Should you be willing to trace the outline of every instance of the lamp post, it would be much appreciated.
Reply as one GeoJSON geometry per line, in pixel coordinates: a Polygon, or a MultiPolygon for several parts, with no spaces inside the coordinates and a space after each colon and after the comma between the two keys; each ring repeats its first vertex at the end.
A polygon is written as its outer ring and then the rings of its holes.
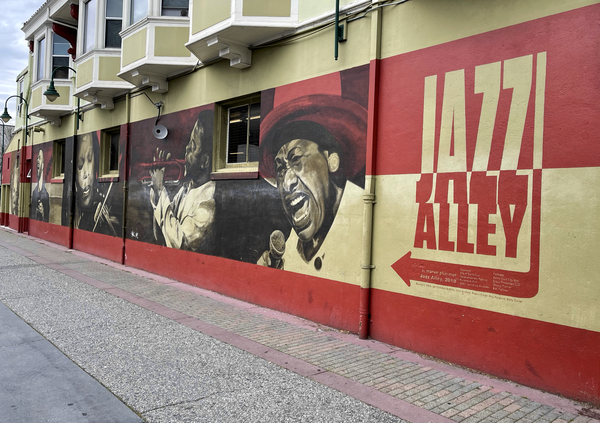
{"type": "MultiPolygon", "coordinates": [[[[75,178],[71,176],[69,195],[70,212],[69,215],[69,243],[68,248],[73,249],[74,229],[75,199],[75,178]]],[[[53,71],[51,75],[51,80],[47,90],[43,94],[47,99],[48,101],[53,102],[60,96],[54,85],[54,75],[57,70],[62,68],[69,69],[75,73],[77,73],[74,69],[68,66],[58,66],[53,71]]],[[[78,96],[76,128],[75,135],[79,129],[79,120],[83,121],[83,117],[80,111],[80,99],[78,96]]],[[[72,151],[73,157],[73,164],[75,159],[75,149],[73,145],[72,151]]]]}
{"type": "MultiPolygon", "coordinates": [[[[48,101],[53,102],[60,96],[54,85],[54,76],[56,71],[60,69],[69,69],[76,74],[77,72],[72,68],[68,66],[59,66],[55,68],[52,73],[50,83],[47,90],[43,94],[47,99],[48,101]]],[[[77,129],[79,129],[79,120],[83,121],[83,118],[80,112],[80,99],[78,96],[77,113],[77,129]]]]}
{"type": "MultiPolygon", "coordinates": [[[[14,97],[22,100],[25,104],[25,121],[24,140],[23,147],[27,146],[28,126],[28,103],[22,95],[12,95],[6,99],[4,111],[2,115],[0,115],[0,119],[5,123],[11,120],[12,118],[8,112],[7,107],[8,100],[14,97]]],[[[25,230],[25,219],[20,216],[23,212],[23,196],[21,191],[19,194],[19,205],[17,213],[18,221],[18,232],[22,234],[25,230]]],[[[24,181],[26,159],[25,158],[25,151],[22,151],[20,155],[20,182],[24,181]]],[[[22,192],[21,184],[19,184],[19,188],[22,192]]]]}

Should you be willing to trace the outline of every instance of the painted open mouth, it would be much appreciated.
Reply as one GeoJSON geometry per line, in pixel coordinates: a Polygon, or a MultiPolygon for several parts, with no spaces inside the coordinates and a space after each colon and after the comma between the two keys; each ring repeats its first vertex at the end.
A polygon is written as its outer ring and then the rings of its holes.
{"type": "Polygon", "coordinates": [[[302,193],[296,193],[288,198],[287,202],[290,213],[292,218],[292,222],[293,226],[300,229],[308,225],[309,211],[309,198],[306,194],[302,193]]]}

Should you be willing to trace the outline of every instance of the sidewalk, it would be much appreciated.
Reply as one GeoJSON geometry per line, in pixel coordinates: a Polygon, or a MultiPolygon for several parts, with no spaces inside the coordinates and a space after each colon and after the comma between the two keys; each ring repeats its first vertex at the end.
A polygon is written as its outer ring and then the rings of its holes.
{"type": "Polygon", "coordinates": [[[370,340],[362,341],[352,334],[346,334],[297,318],[124,266],[3,229],[0,233],[0,300],[148,422],[247,421],[329,421],[492,422],[600,422],[600,411],[566,399],[427,359],[401,349],[370,340]]]}

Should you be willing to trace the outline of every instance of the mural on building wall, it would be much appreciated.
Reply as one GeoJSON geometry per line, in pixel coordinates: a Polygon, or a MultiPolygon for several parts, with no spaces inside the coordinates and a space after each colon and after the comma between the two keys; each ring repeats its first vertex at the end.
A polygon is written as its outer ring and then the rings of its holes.
{"type": "Polygon", "coordinates": [[[11,195],[10,210],[10,214],[14,215],[18,215],[19,196],[20,180],[20,155],[16,152],[11,152],[11,176],[10,183],[11,195]]]}
{"type": "Polygon", "coordinates": [[[170,162],[172,153],[157,148],[153,157],[153,165],[149,170],[151,179],[149,200],[153,210],[153,217],[152,221],[154,238],[158,241],[160,232],[165,243],[168,247],[209,254],[214,250],[215,220],[215,182],[210,180],[210,171],[212,164],[212,146],[214,115],[213,110],[203,110],[199,115],[190,134],[185,150],[183,169],[183,178],[179,184],[177,194],[171,198],[164,184],[166,167],[170,162]]]}
{"type": "Polygon", "coordinates": [[[287,270],[336,278],[333,274],[349,273],[341,269],[359,252],[361,227],[366,135],[367,66],[261,92],[261,114],[259,175],[257,179],[211,180],[214,124],[214,104],[163,116],[160,121],[170,131],[166,139],[158,140],[151,135],[155,119],[131,123],[131,173],[128,206],[128,239],[244,261],[287,270]],[[342,260],[333,267],[326,264],[337,261],[336,256],[342,260]]]}
{"type": "Polygon", "coordinates": [[[99,171],[100,155],[100,145],[99,141],[100,135],[97,131],[77,136],[74,173],[75,181],[75,205],[74,228],[114,236],[120,236],[121,232],[122,210],[122,195],[119,188],[120,184],[112,180],[104,181],[100,179],[99,171]]]}
{"type": "Polygon", "coordinates": [[[47,143],[34,146],[33,150],[36,155],[34,156],[35,160],[35,169],[33,173],[33,182],[36,182],[32,189],[31,202],[30,218],[45,222],[49,222],[50,210],[50,197],[47,188],[46,182],[50,180],[51,176],[52,162],[52,143],[47,143]]]}
{"type": "Polygon", "coordinates": [[[329,266],[347,266],[349,257],[360,253],[360,249],[353,245],[356,251],[348,251],[343,246],[348,240],[350,227],[346,219],[336,219],[337,215],[361,214],[360,202],[363,188],[350,181],[360,173],[364,174],[364,155],[367,113],[365,108],[354,101],[337,95],[315,94],[294,99],[280,105],[267,115],[261,126],[261,175],[276,186],[281,199],[285,215],[293,229],[285,243],[281,231],[270,235],[270,249],[263,254],[257,264],[305,273],[329,266]]]}

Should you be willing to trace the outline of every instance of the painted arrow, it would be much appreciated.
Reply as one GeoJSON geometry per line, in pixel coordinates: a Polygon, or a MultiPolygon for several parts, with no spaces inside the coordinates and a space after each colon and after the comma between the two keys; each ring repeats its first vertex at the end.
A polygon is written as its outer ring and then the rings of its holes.
{"type": "Polygon", "coordinates": [[[537,294],[539,285],[540,224],[541,184],[541,170],[534,170],[533,186],[532,223],[530,265],[529,272],[520,272],[464,265],[411,258],[412,251],[408,252],[391,266],[407,285],[411,287],[411,281],[418,281],[440,285],[521,298],[531,298],[537,294]]]}

